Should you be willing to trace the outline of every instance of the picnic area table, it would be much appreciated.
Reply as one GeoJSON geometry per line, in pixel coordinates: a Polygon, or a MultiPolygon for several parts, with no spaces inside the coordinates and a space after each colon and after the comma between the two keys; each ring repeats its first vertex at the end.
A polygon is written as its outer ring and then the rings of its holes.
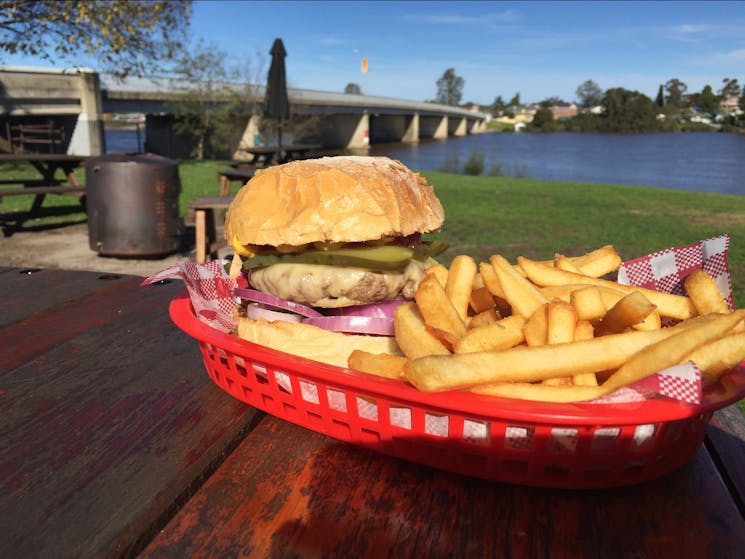
{"type": "Polygon", "coordinates": [[[75,171],[89,158],[85,156],[54,154],[27,153],[1,153],[0,158],[0,163],[28,163],[36,169],[42,178],[34,179],[27,178],[15,179],[0,179],[0,201],[4,196],[25,195],[35,195],[30,212],[31,217],[36,216],[47,194],[68,194],[80,197],[85,193],[85,187],[78,181],[75,171]],[[59,180],[56,176],[59,169],[65,174],[65,182],[59,180]],[[4,185],[21,185],[21,188],[6,189],[4,185]]]}
{"type": "Polygon", "coordinates": [[[208,379],[197,343],[170,322],[168,304],[185,286],[175,279],[141,288],[142,277],[53,269],[0,268],[0,292],[4,293],[0,331],[0,550],[7,557],[373,557],[561,557],[565,558],[692,557],[740,558],[745,550],[744,488],[745,422],[735,406],[717,412],[706,441],[689,464],[667,476],[639,485],[613,489],[576,491],[523,487],[466,477],[394,458],[335,440],[265,414],[230,397],[208,379]]]}
{"type": "Polygon", "coordinates": [[[254,156],[253,160],[249,162],[236,160],[230,163],[233,167],[240,168],[248,163],[254,166],[264,166],[296,160],[305,158],[323,147],[319,144],[287,144],[289,145],[275,146],[257,146],[246,148],[242,148],[242,151],[254,156]]]}

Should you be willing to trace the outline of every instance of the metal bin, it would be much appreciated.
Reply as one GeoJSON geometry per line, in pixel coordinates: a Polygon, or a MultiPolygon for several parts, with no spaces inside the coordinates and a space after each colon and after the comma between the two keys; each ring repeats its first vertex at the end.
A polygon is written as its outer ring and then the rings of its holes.
{"type": "Polygon", "coordinates": [[[162,256],[173,252],[180,248],[183,224],[179,216],[178,200],[181,188],[177,162],[161,156],[147,153],[123,153],[103,156],[89,159],[85,165],[89,238],[90,249],[102,255],[125,257],[151,257],[162,256]]]}

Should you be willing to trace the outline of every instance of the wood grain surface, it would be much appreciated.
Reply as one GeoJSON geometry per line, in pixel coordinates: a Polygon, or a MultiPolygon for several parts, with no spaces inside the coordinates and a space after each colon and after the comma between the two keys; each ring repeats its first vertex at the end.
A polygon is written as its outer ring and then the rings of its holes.
{"type": "MultiPolygon", "coordinates": [[[[101,557],[130,555],[153,535],[236,445],[262,414],[224,394],[208,380],[196,343],[173,326],[168,317],[167,302],[184,287],[180,282],[139,288],[140,278],[129,277],[113,283],[82,272],[69,273],[63,285],[74,284],[74,277],[83,285],[70,301],[59,304],[55,288],[37,290],[28,300],[50,298],[56,302],[34,302],[34,314],[0,329],[0,438],[3,448],[0,459],[0,556],[12,549],[12,557],[101,557]],[[99,289],[89,289],[86,284],[99,281],[99,289]]],[[[0,283],[4,289],[4,278],[12,274],[2,273],[0,283]]]]}
{"type": "Polygon", "coordinates": [[[745,544],[745,523],[734,506],[721,479],[712,474],[713,468],[709,454],[702,448],[690,465],[664,478],[636,486],[610,490],[572,491],[526,488],[468,478],[409,463],[338,442],[283,421],[267,416],[202,488],[143,552],[143,557],[262,557],[283,558],[306,557],[557,557],[561,558],[698,557],[741,557],[745,544]]]}

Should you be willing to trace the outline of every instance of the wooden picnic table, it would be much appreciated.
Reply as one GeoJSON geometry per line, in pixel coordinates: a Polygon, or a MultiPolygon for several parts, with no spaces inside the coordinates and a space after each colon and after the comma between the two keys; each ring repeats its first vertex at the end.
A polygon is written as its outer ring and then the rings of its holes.
{"type": "MultiPolygon", "coordinates": [[[[257,146],[241,149],[254,157],[249,163],[253,166],[260,167],[304,158],[316,151],[320,150],[323,146],[315,144],[287,144],[289,145],[275,146],[257,146]]],[[[230,162],[230,165],[236,168],[244,167],[247,162],[237,160],[230,162]]]]}
{"type": "Polygon", "coordinates": [[[22,188],[10,189],[0,188],[0,200],[4,196],[8,196],[28,194],[35,196],[30,211],[31,217],[36,216],[47,194],[68,194],[80,197],[85,193],[85,187],[78,181],[75,171],[89,158],[85,156],[58,154],[24,153],[1,153],[0,158],[0,163],[29,163],[42,177],[38,179],[0,179],[0,185],[21,185],[22,188]],[[56,174],[60,170],[65,174],[65,182],[58,179],[56,174]]]}
{"type": "Polygon", "coordinates": [[[744,490],[745,422],[734,406],[716,413],[706,441],[689,464],[667,476],[635,486],[612,489],[576,491],[523,487],[471,478],[423,466],[336,441],[251,408],[227,395],[208,379],[197,343],[170,323],[167,304],[184,288],[180,280],[140,287],[141,277],[81,271],[0,269],[0,292],[4,293],[0,323],[0,548],[6,557],[344,557],[560,557],[564,558],[695,557],[740,558],[745,550],[744,490]]]}

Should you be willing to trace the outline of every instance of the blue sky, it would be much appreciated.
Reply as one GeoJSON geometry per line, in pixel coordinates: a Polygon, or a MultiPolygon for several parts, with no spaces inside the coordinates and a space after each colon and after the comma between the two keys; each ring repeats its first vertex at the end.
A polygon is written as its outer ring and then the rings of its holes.
{"type": "Polygon", "coordinates": [[[262,80],[269,61],[268,52],[275,37],[281,37],[288,53],[286,61],[289,85],[308,89],[343,91],[348,82],[358,83],[367,94],[419,100],[435,98],[437,79],[451,66],[465,81],[463,100],[489,104],[500,94],[506,101],[519,91],[522,101],[538,101],[554,95],[571,102],[579,84],[590,78],[603,88],[620,87],[638,90],[654,98],[660,85],[672,77],[687,83],[689,92],[700,91],[707,83],[717,92],[726,76],[745,84],[745,2],[423,2],[259,2],[206,0],[194,2],[190,33],[226,52],[228,64],[250,63],[249,73],[262,80]],[[361,58],[368,58],[368,74],[361,74],[361,58]]]}

